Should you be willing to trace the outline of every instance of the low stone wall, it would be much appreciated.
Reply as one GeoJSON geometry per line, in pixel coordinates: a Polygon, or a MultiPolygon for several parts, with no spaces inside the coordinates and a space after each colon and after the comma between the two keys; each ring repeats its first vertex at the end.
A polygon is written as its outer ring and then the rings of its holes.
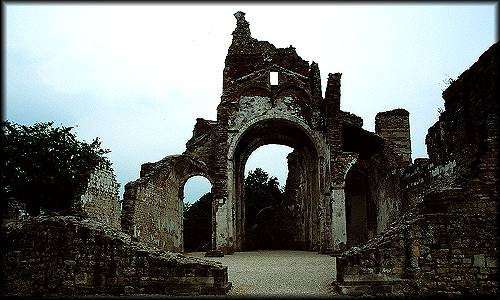
{"type": "Polygon", "coordinates": [[[357,293],[367,295],[374,294],[373,287],[382,284],[390,285],[390,282],[407,281],[407,285],[401,286],[404,290],[386,289],[380,293],[387,295],[430,296],[442,294],[449,295],[500,295],[497,253],[495,254],[497,225],[495,214],[466,214],[456,208],[463,202],[471,202],[470,198],[464,196],[464,191],[460,189],[452,189],[427,194],[422,201],[399,220],[378,236],[359,248],[353,247],[337,259],[337,284],[339,293],[351,295],[357,293]]]}
{"type": "Polygon", "coordinates": [[[446,214],[428,214],[417,222],[416,222],[412,231],[413,235],[412,259],[414,263],[414,284],[420,295],[424,296],[440,294],[465,296],[470,295],[500,295],[497,254],[495,253],[496,239],[495,217],[478,215],[446,214]]]}
{"type": "Polygon", "coordinates": [[[218,263],[187,257],[169,252],[156,250],[132,240],[130,236],[89,219],[70,216],[42,216],[3,224],[1,234],[2,249],[1,270],[2,296],[60,296],[83,295],[138,295],[142,294],[179,295],[225,294],[231,286],[227,277],[227,268],[218,263]]]}

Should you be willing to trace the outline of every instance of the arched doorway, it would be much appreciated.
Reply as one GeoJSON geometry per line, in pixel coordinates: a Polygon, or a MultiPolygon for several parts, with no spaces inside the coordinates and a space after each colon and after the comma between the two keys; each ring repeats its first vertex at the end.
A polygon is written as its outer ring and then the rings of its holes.
{"type": "Polygon", "coordinates": [[[266,119],[253,124],[242,134],[234,151],[233,158],[234,166],[233,170],[234,198],[235,245],[237,250],[245,250],[247,237],[246,222],[246,213],[244,181],[244,172],[246,163],[251,153],[261,146],[271,144],[285,145],[294,149],[289,156],[288,163],[289,174],[285,189],[285,202],[273,211],[268,211],[268,215],[262,218],[272,219],[278,224],[275,228],[274,236],[287,236],[286,244],[280,243],[281,248],[307,250],[317,250],[319,241],[319,205],[320,199],[319,176],[319,161],[317,148],[312,139],[301,125],[285,119],[266,119]]]}
{"type": "Polygon", "coordinates": [[[368,241],[376,233],[376,209],[372,195],[368,174],[359,162],[352,166],[346,176],[345,187],[346,222],[347,243],[347,247],[357,246],[368,241]]]}
{"type": "Polygon", "coordinates": [[[183,246],[184,252],[204,251],[205,252],[211,249],[212,231],[212,210],[213,194],[211,193],[212,185],[208,179],[204,176],[196,175],[187,179],[180,191],[180,197],[183,201],[183,216],[182,220],[183,246]]]}

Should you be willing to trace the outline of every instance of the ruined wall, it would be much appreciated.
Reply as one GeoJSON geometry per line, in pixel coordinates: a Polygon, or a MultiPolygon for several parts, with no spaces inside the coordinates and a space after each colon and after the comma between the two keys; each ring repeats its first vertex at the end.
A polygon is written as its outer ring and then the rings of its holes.
{"type": "Polygon", "coordinates": [[[175,156],[169,156],[156,163],[143,164],[141,171],[141,179],[126,184],[125,189],[122,219],[122,230],[141,241],[164,250],[183,252],[183,200],[182,196],[184,184],[190,177],[197,175],[203,175],[209,178],[205,165],[188,155],[179,155],[175,156]]]}
{"type": "Polygon", "coordinates": [[[320,209],[313,199],[319,192],[314,190],[318,184],[314,176],[311,176],[311,170],[312,158],[302,151],[296,149],[288,155],[288,175],[285,188],[285,201],[282,208],[288,213],[288,224],[286,225],[292,239],[294,247],[290,249],[318,250],[320,239],[319,232],[320,218],[317,217],[320,209]]]}
{"type": "Polygon", "coordinates": [[[457,212],[456,207],[461,203],[474,202],[476,196],[465,193],[463,189],[453,189],[426,194],[421,210],[424,215],[413,223],[411,229],[411,239],[409,250],[412,255],[412,277],[416,289],[424,296],[439,293],[451,295],[498,295],[500,291],[498,272],[497,234],[498,230],[497,217],[493,214],[471,213],[457,212]]]}
{"type": "Polygon", "coordinates": [[[111,167],[107,167],[103,165],[99,165],[90,175],[85,191],[80,197],[83,210],[87,213],[88,217],[92,218],[97,221],[102,222],[116,229],[120,229],[121,225],[120,226],[121,209],[119,201],[119,185],[116,180],[114,173],[111,167]]]}
{"type": "Polygon", "coordinates": [[[338,258],[339,291],[345,295],[358,292],[371,293],[370,286],[387,285],[383,293],[396,294],[400,292],[423,296],[440,294],[455,295],[496,295],[500,294],[497,245],[498,219],[497,203],[498,195],[498,119],[497,115],[498,103],[496,96],[497,68],[495,53],[498,49],[498,44],[494,44],[443,93],[446,109],[435,124],[430,128],[426,140],[428,148],[429,159],[417,159],[413,165],[405,169],[401,176],[403,199],[406,208],[398,219],[377,237],[358,249],[353,249],[338,258]],[[384,273],[397,275],[395,282],[406,282],[405,288],[385,281],[384,273]],[[396,261],[385,261],[379,257],[381,252],[388,252],[396,261]]]}
{"type": "MultiPolygon", "coordinates": [[[[395,148],[402,158],[398,160],[393,156],[381,161],[393,169],[392,162],[406,161],[410,156],[408,114],[403,109],[381,114],[377,125],[383,137],[362,129],[362,118],[340,110],[340,73],[329,73],[324,99],[322,95],[320,70],[317,63],[306,61],[299,56],[294,47],[278,48],[266,41],[259,41],[251,36],[250,27],[243,12],[236,12],[236,29],[225,60],[222,97],[218,106],[216,121],[197,119],[192,138],[188,141],[184,154],[205,165],[204,172],[212,180],[216,223],[213,227],[217,249],[229,253],[243,250],[245,241],[245,204],[242,190],[245,163],[252,152],[260,146],[268,144],[280,144],[292,147],[308,158],[300,175],[303,181],[298,187],[296,207],[286,209],[305,223],[297,224],[295,235],[299,244],[304,242],[306,249],[327,252],[339,249],[339,245],[346,243],[346,227],[344,181],[349,168],[359,159],[369,160],[383,149],[395,148]],[[271,82],[270,78],[275,72],[278,76],[278,82],[271,82]]],[[[152,244],[162,245],[163,238],[157,243],[152,235],[157,235],[158,230],[154,225],[158,220],[157,212],[148,211],[148,206],[158,205],[160,201],[176,201],[171,189],[177,190],[182,183],[181,176],[170,175],[171,170],[165,170],[160,181],[153,171],[163,168],[159,162],[143,164],[140,180],[126,185],[122,226],[127,233],[134,234],[134,227],[142,223],[140,238],[152,244]]],[[[381,209],[384,217],[380,222],[380,230],[394,218],[400,206],[395,197],[381,209]]],[[[384,174],[384,179],[372,186],[379,188],[375,196],[381,199],[388,194],[389,188],[391,177],[384,174]]],[[[180,225],[174,226],[176,233],[180,225]]]]}
{"type": "Polygon", "coordinates": [[[152,249],[141,243],[133,242],[130,236],[90,219],[86,219],[70,216],[42,216],[2,225],[1,237],[2,247],[1,266],[1,296],[50,296],[105,295],[110,296],[148,294],[171,295],[225,294],[230,287],[227,277],[227,268],[217,263],[152,249]]]}
{"type": "Polygon", "coordinates": [[[306,233],[309,234],[306,230],[306,218],[310,199],[308,193],[308,180],[306,160],[296,149],[287,156],[288,168],[288,174],[285,187],[285,205],[292,221],[287,225],[290,227],[288,231],[292,232],[293,242],[297,249],[306,249],[306,233]]]}
{"type": "Polygon", "coordinates": [[[399,155],[391,146],[387,141],[382,152],[374,157],[372,166],[370,179],[371,185],[374,190],[374,195],[377,208],[377,233],[381,232],[387,228],[395,221],[408,209],[409,205],[402,190],[402,186],[400,177],[403,170],[399,166],[399,155]]]}
{"type": "MultiPolygon", "coordinates": [[[[217,245],[228,245],[235,250],[241,250],[245,239],[243,228],[245,204],[242,198],[243,169],[249,154],[260,146],[268,144],[282,144],[295,148],[307,144],[311,156],[326,157],[321,125],[324,121],[324,116],[320,110],[322,99],[318,64],[308,62],[300,58],[293,47],[277,48],[270,43],[252,38],[248,22],[244,19],[244,13],[239,12],[234,15],[238,21],[226,58],[223,79],[223,94],[218,109],[218,122],[220,137],[216,152],[222,155],[214,157],[217,171],[214,190],[221,203],[217,213],[217,245]],[[271,84],[270,79],[271,72],[278,73],[278,84],[271,84]],[[226,222],[227,226],[219,225],[226,222]]],[[[318,203],[322,197],[318,191],[308,195],[311,203],[318,203]]],[[[319,173],[319,163],[310,162],[316,166],[316,177],[319,173]]],[[[318,211],[311,218],[318,220],[318,211]]]]}
{"type": "Polygon", "coordinates": [[[471,210],[478,210],[487,213],[495,213],[495,203],[498,196],[495,179],[498,173],[498,136],[499,120],[498,115],[499,105],[496,85],[498,63],[495,54],[498,50],[498,44],[494,44],[467,70],[460,75],[442,94],[445,101],[445,111],[440,115],[439,120],[429,129],[426,141],[431,164],[444,166],[450,164],[454,164],[452,175],[454,186],[458,185],[472,191],[477,197],[475,207],[470,207],[471,210]]]}
{"type": "Polygon", "coordinates": [[[496,244],[496,217],[491,215],[450,213],[450,204],[472,200],[463,196],[463,190],[459,189],[428,193],[417,207],[406,212],[405,216],[395,222],[375,238],[358,248],[352,248],[341,257],[337,257],[337,278],[338,292],[345,295],[407,295],[430,296],[438,294],[453,295],[490,295],[499,294],[497,254],[495,250],[496,244]]]}
{"type": "Polygon", "coordinates": [[[130,202],[134,201],[134,210],[129,213],[124,213],[122,217],[122,222],[124,231],[140,240],[150,245],[154,245],[161,249],[173,251],[182,252],[182,203],[179,199],[177,189],[168,187],[175,187],[179,185],[178,178],[167,173],[156,176],[153,178],[148,178],[141,182],[127,183],[124,196],[124,200],[127,206],[124,205],[124,212],[129,210],[130,202]],[[129,221],[131,225],[124,225],[129,221]]]}

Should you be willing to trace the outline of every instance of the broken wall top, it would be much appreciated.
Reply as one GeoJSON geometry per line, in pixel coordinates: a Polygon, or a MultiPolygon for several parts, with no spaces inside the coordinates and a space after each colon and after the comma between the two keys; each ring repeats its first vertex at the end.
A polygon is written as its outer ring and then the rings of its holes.
{"type": "MultiPolygon", "coordinates": [[[[225,93],[235,81],[240,80],[254,73],[258,73],[265,70],[270,71],[284,71],[294,75],[302,80],[309,85],[313,79],[313,90],[317,90],[314,92],[316,96],[319,84],[319,96],[321,96],[321,86],[317,64],[310,65],[308,61],[303,60],[296,52],[295,48],[291,46],[287,48],[278,48],[266,41],[260,41],[251,37],[251,32],[249,27],[249,23],[245,20],[245,13],[241,12],[234,13],[237,20],[237,25],[232,34],[233,38],[226,57],[223,82],[223,88],[225,93]]],[[[254,75],[259,77],[259,74],[254,75]]]]}
{"type": "Polygon", "coordinates": [[[470,68],[462,73],[442,94],[445,104],[445,111],[441,113],[437,122],[429,128],[426,138],[427,152],[431,161],[438,164],[442,164],[457,159],[465,162],[469,162],[478,158],[486,149],[489,140],[494,134],[488,123],[499,110],[497,91],[497,69],[498,65],[496,55],[499,45],[496,43],[486,50],[470,68]]]}

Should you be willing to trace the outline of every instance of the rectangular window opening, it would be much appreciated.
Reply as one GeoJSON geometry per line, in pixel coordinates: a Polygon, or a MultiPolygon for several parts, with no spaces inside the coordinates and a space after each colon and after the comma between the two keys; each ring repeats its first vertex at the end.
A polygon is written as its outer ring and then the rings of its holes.
{"type": "Polygon", "coordinates": [[[278,72],[270,72],[270,84],[273,85],[278,85],[278,72]]]}

